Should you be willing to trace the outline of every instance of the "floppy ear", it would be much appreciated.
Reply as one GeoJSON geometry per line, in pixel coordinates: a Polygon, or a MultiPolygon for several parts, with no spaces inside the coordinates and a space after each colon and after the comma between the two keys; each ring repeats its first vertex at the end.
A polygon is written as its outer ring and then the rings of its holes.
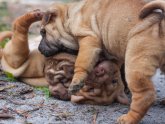
{"type": "Polygon", "coordinates": [[[51,20],[52,18],[57,16],[57,10],[56,9],[52,9],[44,13],[42,20],[42,25],[44,26],[48,24],[51,20]]]}
{"type": "Polygon", "coordinates": [[[129,105],[129,100],[124,91],[120,91],[120,92],[117,97],[117,101],[122,104],[129,105]]]}

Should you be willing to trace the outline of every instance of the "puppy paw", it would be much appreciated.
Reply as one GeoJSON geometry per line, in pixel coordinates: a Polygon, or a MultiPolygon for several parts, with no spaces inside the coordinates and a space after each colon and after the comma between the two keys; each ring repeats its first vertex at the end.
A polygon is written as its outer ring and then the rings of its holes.
{"type": "Polygon", "coordinates": [[[79,79],[73,79],[71,84],[70,85],[68,90],[69,94],[73,95],[77,93],[82,87],[83,89],[84,84],[82,80],[81,82],[79,79]]]}
{"type": "Polygon", "coordinates": [[[26,20],[30,22],[33,22],[41,20],[43,16],[43,12],[42,12],[38,9],[36,10],[34,10],[22,16],[25,17],[26,20]]]}
{"type": "Polygon", "coordinates": [[[14,26],[20,26],[18,25],[23,26],[25,26],[23,27],[29,26],[33,23],[37,21],[40,21],[42,18],[44,13],[42,12],[38,9],[36,10],[35,10],[28,12],[21,16],[16,19],[14,23],[14,26]]]}
{"type": "Polygon", "coordinates": [[[120,124],[137,124],[139,123],[135,121],[132,117],[127,114],[125,114],[123,115],[117,119],[117,123],[120,124]]]}

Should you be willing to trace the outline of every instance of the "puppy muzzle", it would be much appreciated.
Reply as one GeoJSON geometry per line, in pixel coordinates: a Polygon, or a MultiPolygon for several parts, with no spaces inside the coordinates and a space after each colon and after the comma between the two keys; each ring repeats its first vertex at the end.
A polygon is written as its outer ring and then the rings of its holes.
{"type": "Polygon", "coordinates": [[[52,44],[48,44],[46,40],[45,42],[45,39],[42,39],[40,43],[38,48],[41,53],[42,54],[46,57],[49,57],[54,55],[60,52],[60,49],[62,49],[60,45],[58,46],[52,44]]]}
{"type": "Polygon", "coordinates": [[[65,52],[73,55],[77,55],[78,54],[78,50],[74,50],[66,47],[62,44],[60,44],[62,42],[59,41],[57,42],[58,44],[48,44],[48,41],[44,38],[43,38],[40,43],[38,48],[41,53],[42,54],[46,57],[50,57],[57,54],[61,52],[65,52]]]}

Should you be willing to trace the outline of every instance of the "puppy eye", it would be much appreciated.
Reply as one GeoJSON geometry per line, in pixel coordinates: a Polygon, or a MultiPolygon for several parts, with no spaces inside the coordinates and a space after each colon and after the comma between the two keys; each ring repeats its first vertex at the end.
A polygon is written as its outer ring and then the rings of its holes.
{"type": "Polygon", "coordinates": [[[46,30],[44,28],[40,30],[40,34],[43,36],[47,35],[46,34],[46,30]]]}
{"type": "Polygon", "coordinates": [[[114,84],[118,82],[118,81],[119,80],[115,79],[113,80],[112,81],[113,85],[114,84]]]}
{"type": "Polygon", "coordinates": [[[51,65],[53,65],[53,62],[51,61],[48,63],[51,65]]]}

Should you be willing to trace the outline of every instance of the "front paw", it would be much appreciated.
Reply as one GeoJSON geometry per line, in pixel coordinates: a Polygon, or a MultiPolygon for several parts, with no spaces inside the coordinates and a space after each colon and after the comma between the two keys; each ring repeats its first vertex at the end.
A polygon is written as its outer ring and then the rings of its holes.
{"type": "Polygon", "coordinates": [[[117,119],[117,123],[120,124],[138,124],[138,122],[133,119],[135,118],[133,118],[129,115],[127,114],[125,114],[123,115],[117,119]]]}
{"type": "Polygon", "coordinates": [[[73,95],[77,93],[82,87],[83,89],[84,84],[83,81],[78,80],[80,79],[73,79],[70,85],[68,90],[69,94],[73,95]]]}
{"type": "Polygon", "coordinates": [[[28,12],[21,16],[16,19],[13,25],[15,26],[13,27],[16,27],[20,25],[24,27],[25,26],[29,26],[33,23],[41,20],[43,16],[44,12],[40,11],[38,8],[37,10],[35,10],[28,12]]]}

